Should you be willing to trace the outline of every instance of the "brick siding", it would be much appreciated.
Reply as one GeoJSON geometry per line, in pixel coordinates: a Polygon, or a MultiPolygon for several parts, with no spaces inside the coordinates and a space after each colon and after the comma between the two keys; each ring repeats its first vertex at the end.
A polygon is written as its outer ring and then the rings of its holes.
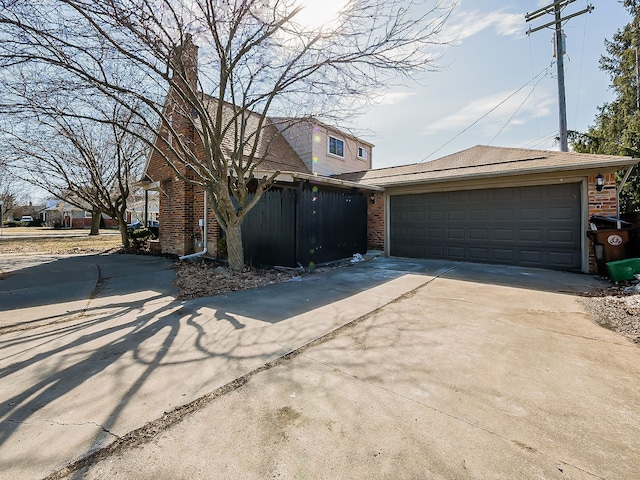
{"type": "Polygon", "coordinates": [[[385,234],[384,201],[384,196],[382,192],[374,192],[375,203],[368,202],[367,215],[367,240],[369,249],[373,249],[384,250],[385,234]]]}
{"type": "MultiPolygon", "coordinates": [[[[617,213],[617,201],[615,173],[604,174],[604,187],[602,191],[598,192],[595,186],[595,174],[588,177],[588,217],[596,216],[615,217],[617,213]]],[[[594,251],[593,243],[589,240],[589,273],[597,273],[597,266],[594,251]]]]}

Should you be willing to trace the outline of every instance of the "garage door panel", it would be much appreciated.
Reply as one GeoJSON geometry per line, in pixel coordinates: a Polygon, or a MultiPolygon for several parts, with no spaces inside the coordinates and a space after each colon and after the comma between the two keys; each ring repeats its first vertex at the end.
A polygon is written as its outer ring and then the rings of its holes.
{"type": "Polygon", "coordinates": [[[489,218],[489,212],[486,210],[473,210],[469,211],[468,219],[471,221],[487,221],[489,218]]]}
{"type": "Polygon", "coordinates": [[[496,209],[491,212],[492,214],[490,218],[494,221],[514,221],[514,211],[511,209],[496,209]]]}
{"type": "Polygon", "coordinates": [[[547,217],[550,220],[571,221],[574,211],[569,207],[558,207],[556,208],[550,208],[547,217]]]}
{"type": "Polygon", "coordinates": [[[462,228],[449,228],[447,229],[446,230],[446,238],[453,241],[460,240],[464,240],[465,238],[465,230],[462,228]]]}
{"type": "Polygon", "coordinates": [[[515,261],[516,257],[515,251],[512,249],[501,249],[497,248],[499,249],[494,249],[494,259],[499,263],[503,263],[505,262],[510,263],[515,261]]]}
{"type": "Polygon", "coordinates": [[[543,241],[544,233],[543,231],[537,229],[533,230],[522,229],[520,232],[520,240],[523,242],[534,242],[539,243],[543,241]]]}
{"type": "Polygon", "coordinates": [[[574,244],[575,244],[576,240],[575,232],[570,230],[562,229],[548,230],[548,237],[549,243],[556,245],[564,244],[564,245],[569,247],[574,244]]]}
{"type": "Polygon", "coordinates": [[[454,211],[451,211],[447,212],[447,216],[446,218],[450,221],[464,221],[466,218],[466,212],[463,210],[458,210],[454,211]]]}
{"type": "Polygon", "coordinates": [[[469,201],[474,202],[487,202],[490,198],[490,191],[486,190],[477,190],[475,191],[470,191],[469,194],[469,201]]]}
{"type": "Polygon", "coordinates": [[[514,192],[510,189],[496,189],[487,191],[490,192],[491,198],[495,201],[512,202],[514,199],[514,192]]]}
{"type": "Polygon", "coordinates": [[[543,213],[544,213],[543,209],[537,208],[522,208],[520,211],[520,220],[524,221],[528,221],[541,222],[543,218],[543,213]]]}
{"type": "Polygon", "coordinates": [[[429,228],[427,231],[428,235],[427,239],[433,240],[437,240],[444,239],[445,237],[445,232],[443,228],[429,228]]]}
{"type": "Polygon", "coordinates": [[[484,262],[490,257],[490,249],[484,248],[470,247],[468,251],[469,258],[473,261],[484,262]]]}
{"type": "Polygon", "coordinates": [[[492,230],[493,240],[497,242],[512,242],[516,238],[514,230],[512,229],[497,228],[492,230]]]}
{"type": "Polygon", "coordinates": [[[476,229],[472,228],[470,229],[469,230],[469,234],[468,239],[471,240],[480,241],[484,241],[488,240],[490,235],[488,229],[476,229]]]}
{"type": "Polygon", "coordinates": [[[570,270],[579,270],[581,266],[582,235],[581,231],[580,184],[571,184],[434,193],[391,197],[390,251],[391,255],[421,257],[529,266],[570,270]]]}
{"type": "Polygon", "coordinates": [[[446,248],[447,254],[447,256],[452,259],[456,260],[460,260],[464,261],[466,257],[466,252],[464,247],[454,246],[450,246],[446,248]]]}

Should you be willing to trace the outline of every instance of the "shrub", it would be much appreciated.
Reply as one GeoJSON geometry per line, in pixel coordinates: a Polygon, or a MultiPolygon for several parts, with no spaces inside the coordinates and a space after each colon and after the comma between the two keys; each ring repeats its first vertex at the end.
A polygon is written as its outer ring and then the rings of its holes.
{"type": "Polygon", "coordinates": [[[132,248],[140,250],[147,249],[149,248],[149,242],[153,236],[153,232],[147,228],[140,228],[128,231],[128,235],[131,242],[132,248]]]}

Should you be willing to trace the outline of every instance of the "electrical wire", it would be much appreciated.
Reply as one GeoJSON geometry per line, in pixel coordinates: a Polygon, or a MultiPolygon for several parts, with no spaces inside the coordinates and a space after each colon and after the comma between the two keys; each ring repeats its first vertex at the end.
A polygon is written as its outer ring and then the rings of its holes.
{"type": "Polygon", "coordinates": [[[548,134],[538,138],[530,141],[525,144],[523,144],[521,148],[534,148],[539,145],[543,144],[547,144],[550,140],[557,140],[557,130],[552,132],[548,134]]]}
{"type": "MultiPolygon", "coordinates": [[[[537,104],[537,99],[534,90],[534,115],[536,122],[536,132],[539,136],[540,133],[537,104]]],[[[530,54],[531,70],[532,79],[534,75],[534,70],[533,51],[532,44],[531,35],[527,35],[528,37],[530,54]]]]}
{"type": "Polygon", "coordinates": [[[436,153],[441,150],[463,134],[485,118],[509,100],[530,84],[536,80],[548,71],[549,67],[545,67],[539,74],[534,77],[492,108],[475,121],[431,153],[417,163],[423,163],[431,157],[436,153]]]}
{"type": "Polygon", "coordinates": [[[537,86],[544,77],[545,76],[541,76],[538,80],[533,86],[531,90],[524,100],[520,104],[513,114],[509,118],[495,136],[491,140],[487,145],[491,145],[495,140],[503,131],[512,120],[522,107],[528,100],[535,91],[537,86]]]}

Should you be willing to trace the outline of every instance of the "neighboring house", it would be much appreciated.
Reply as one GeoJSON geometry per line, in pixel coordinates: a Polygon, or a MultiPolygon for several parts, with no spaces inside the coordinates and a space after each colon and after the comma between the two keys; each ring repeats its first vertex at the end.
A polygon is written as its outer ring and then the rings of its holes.
{"type": "MultiPolygon", "coordinates": [[[[52,227],[57,227],[69,229],[91,229],[92,213],[89,205],[84,209],[79,208],[62,200],[51,199],[46,201],[44,207],[40,212],[40,217],[47,226],[52,227]]],[[[100,228],[118,228],[117,221],[106,214],[102,214],[102,218],[100,228]]]]}
{"type": "Polygon", "coordinates": [[[615,172],[621,170],[628,172],[639,162],[636,158],[481,146],[477,146],[430,162],[339,175],[338,178],[362,185],[384,187],[384,194],[378,194],[376,203],[369,211],[369,244],[383,249],[387,255],[404,257],[427,258],[547,268],[572,271],[595,272],[596,266],[593,248],[586,235],[591,216],[616,216],[618,207],[615,172]],[[599,191],[596,187],[596,178],[600,174],[604,183],[599,191]]]}
{"type": "MultiPolygon", "coordinates": [[[[280,171],[274,184],[257,205],[246,216],[243,223],[243,242],[246,261],[287,266],[308,265],[330,261],[367,250],[366,210],[371,193],[382,189],[331,178],[327,175],[371,168],[372,145],[314,120],[284,119],[266,120],[256,158],[264,158],[254,172],[257,178],[280,171]]],[[[205,249],[209,254],[216,255],[222,232],[210,208],[205,206],[204,193],[186,182],[181,181],[162,155],[154,150],[147,162],[140,185],[159,192],[159,241],[161,251],[181,256],[205,249]]],[[[197,153],[203,149],[197,130],[199,120],[171,115],[171,121],[176,133],[197,153]]],[[[172,139],[166,128],[161,128],[156,139],[158,148],[167,155],[172,139]]],[[[194,83],[197,76],[197,47],[189,43],[187,57],[193,59],[193,67],[188,76],[194,83]]],[[[255,115],[246,119],[247,136],[256,131],[259,117],[255,115]]],[[[232,150],[234,137],[223,139],[222,148],[232,150]]],[[[217,100],[204,96],[212,113],[218,105],[217,100]]],[[[224,104],[224,115],[232,115],[233,105],[224,104]]],[[[188,179],[194,173],[183,167],[179,172],[188,179]]]]}
{"type": "Polygon", "coordinates": [[[155,192],[150,192],[142,198],[132,196],[127,203],[127,213],[126,217],[127,223],[132,223],[138,221],[144,224],[145,218],[149,222],[158,221],[159,211],[159,195],[155,192]]]}

